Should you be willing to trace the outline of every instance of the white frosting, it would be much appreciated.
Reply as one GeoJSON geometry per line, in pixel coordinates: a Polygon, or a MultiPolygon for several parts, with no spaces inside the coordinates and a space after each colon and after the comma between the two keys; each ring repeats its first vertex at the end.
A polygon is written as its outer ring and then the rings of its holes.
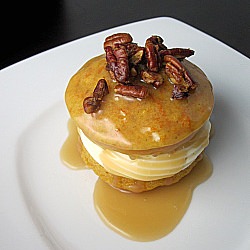
{"type": "MultiPolygon", "coordinates": [[[[78,127],[78,132],[81,138],[83,145],[96,162],[97,162],[109,172],[113,174],[139,180],[147,181],[159,179],[171,176],[188,167],[199,155],[209,143],[209,135],[211,127],[211,124],[208,120],[199,131],[189,140],[173,151],[155,156],[149,155],[131,156],[107,149],[104,149],[94,143],[86,137],[82,131],[78,127]]],[[[157,134],[156,139],[157,141],[157,134]]]]}

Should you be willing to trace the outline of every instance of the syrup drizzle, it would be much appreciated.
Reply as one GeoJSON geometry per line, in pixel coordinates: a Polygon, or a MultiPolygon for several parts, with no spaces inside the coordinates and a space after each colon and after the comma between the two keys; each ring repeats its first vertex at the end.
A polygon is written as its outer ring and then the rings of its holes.
{"type": "Polygon", "coordinates": [[[103,222],[114,231],[126,238],[136,241],[151,241],[159,239],[169,234],[180,222],[187,210],[191,201],[194,188],[201,183],[208,179],[212,172],[212,166],[210,161],[205,154],[204,157],[194,168],[189,175],[188,175],[176,184],[169,186],[157,188],[154,190],[138,194],[122,192],[111,187],[105,183],[99,178],[95,185],[94,198],[94,202],[96,210],[103,222]]]}
{"type": "Polygon", "coordinates": [[[69,133],[67,138],[60,150],[60,157],[63,163],[68,167],[72,169],[77,170],[87,168],[80,155],[81,149],[79,141],[79,136],[77,131],[77,127],[72,119],[69,119],[68,124],[68,131],[69,133]]]}
{"type": "MultiPolygon", "coordinates": [[[[151,241],[159,239],[169,234],[179,223],[185,214],[188,208],[192,198],[193,190],[201,183],[207,180],[212,173],[212,165],[208,157],[204,154],[203,158],[194,168],[189,174],[177,183],[173,185],[164,187],[159,187],[154,190],[137,194],[133,193],[127,193],[113,188],[105,183],[99,178],[96,183],[93,196],[95,208],[102,221],[111,229],[122,236],[131,240],[138,241],[151,241]]],[[[79,136],[74,122],[70,118],[68,125],[69,134],[60,151],[60,155],[61,159],[66,166],[74,170],[86,169],[87,167],[81,158],[80,153],[81,147],[79,143],[79,136]]]]}

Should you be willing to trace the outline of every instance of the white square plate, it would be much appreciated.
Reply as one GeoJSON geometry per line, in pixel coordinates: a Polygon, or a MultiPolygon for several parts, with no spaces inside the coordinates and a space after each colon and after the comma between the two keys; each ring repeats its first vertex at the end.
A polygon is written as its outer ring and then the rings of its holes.
{"type": "Polygon", "coordinates": [[[249,249],[250,243],[250,105],[250,86],[249,82],[250,70],[250,62],[248,58],[213,38],[177,20],[164,17],[132,23],[82,38],[42,53],[1,70],[0,75],[0,109],[1,113],[0,168],[0,249],[99,249],[193,249],[249,249]],[[129,32],[138,44],[144,44],[146,38],[154,34],[162,36],[168,47],[188,47],[195,50],[195,55],[189,59],[203,69],[214,86],[215,98],[215,107],[212,118],[215,128],[215,135],[206,151],[213,164],[213,174],[207,181],[195,189],[191,203],[185,215],[177,227],[167,236],[153,242],[138,242],[126,239],[106,227],[97,214],[93,204],[93,192],[97,177],[90,171],[74,171],[67,168],[60,162],[59,151],[68,134],[67,123],[69,116],[64,103],[64,92],[70,78],[89,58],[103,53],[102,44],[105,37],[116,32],[129,32]]]}

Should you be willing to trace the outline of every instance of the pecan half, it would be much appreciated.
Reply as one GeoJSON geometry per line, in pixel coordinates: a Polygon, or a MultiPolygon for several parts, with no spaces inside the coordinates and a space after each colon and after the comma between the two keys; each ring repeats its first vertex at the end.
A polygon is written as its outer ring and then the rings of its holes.
{"type": "Polygon", "coordinates": [[[181,83],[181,82],[183,79],[183,74],[185,70],[183,66],[180,61],[176,58],[170,55],[166,55],[164,58],[164,60],[166,63],[165,67],[166,71],[166,72],[169,76],[171,79],[171,75],[173,79],[172,82],[176,84],[177,83],[181,83]]]}
{"type": "Polygon", "coordinates": [[[145,56],[147,60],[147,66],[149,70],[154,72],[158,72],[161,67],[162,62],[161,58],[160,53],[162,50],[167,50],[167,48],[163,43],[163,39],[159,36],[152,36],[146,40],[145,47],[145,56]]]}
{"type": "Polygon", "coordinates": [[[171,55],[166,55],[165,57],[164,55],[164,60],[166,63],[165,68],[167,73],[171,80],[174,84],[174,88],[172,94],[172,98],[175,99],[183,99],[189,96],[189,92],[190,90],[194,90],[197,86],[197,85],[193,80],[186,69],[178,59],[171,55]]]}
{"type": "Polygon", "coordinates": [[[159,36],[154,35],[149,38],[147,39],[149,40],[155,45],[156,49],[158,52],[162,50],[166,50],[167,48],[163,43],[163,39],[159,36]]]}
{"type": "Polygon", "coordinates": [[[151,37],[146,40],[145,47],[145,56],[147,60],[147,66],[149,70],[154,72],[158,72],[160,67],[161,61],[160,57],[158,53],[157,48],[152,41],[151,37]]]}
{"type": "Polygon", "coordinates": [[[165,67],[165,71],[174,86],[172,93],[172,99],[182,99],[188,97],[190,91],[195,89],[197,85],[193,80],[189,73],[181,62],[185,58],[194,54],[194,51],[190,49],[178,48],[169,49],[163,44],[163,40],[160,36],[154,35],[146,39],[145,46],[141,47],[134,43],[130,34],[126,33],[117,33],[106,38],[104,42],[104,47],[106,54],[106,58],[107,64],[106,68],[109,72],[112,79],[121,84],[117,84],[115,87],[115,92],[122,95],[131,96],[138,98],[145,98],[148,94],[148,90],[146,86],[141,84],[141,81],[151,85],[156,88],[159,88],[164,82],[164,76],[161,75],[163,67],[165,67]]]}
{"type": "Polygon", "coordinates": [[[106,54],[107,68],[110,72],[112,78],[114,78],[119,82],[123,83],[127,83],[130,73],[129,66],[129,62],[127,48],[126,44],[127,45],[129,46],[131,51],[132,51],[134,47],[137,47],[137,45],[132,43],[132,38],[130,34],[126,33],[118,33],[107,37],[104,42],[104,47],[106,54]]]}
{"type": "Polygon", "coordinates": [[[135,47],[133,52],[128,51],[129,55],[129,63],[133,65],[135,65],[139,64],[142,60],[144,53],[144,48],[142,47],[137,46],[136,49],[135,47]]]}
{"type": "Polygon", "coordinates": [[[147,97],[148,93],[148,88],[142,85],[129,85],[117,84],[114,88],[115,93],[125,96],[134,97],[134,98],[138,98],[142,99],[147,97]]]}
{"type": "Polygon", "coordinates": [[[170,98],[179,100],[187,98],[189,95],[188,87],[187,89],[186,86],[180,85],[175,84],[173,88],[172,95],[172,97],[170,98]]]}
{"type": "Polygon", "coordinates": [[[146,70],[142,71],[141,72],[141,77],[142,79],[145,83],[153,85],[156,88],[158,88],[163,84],[164,80],[161,74],[159,73],[148,71],[144,71],[146,70]]]}
{"type": "Polygon", "coordinates": [[[161,57],[163,57],[167,55],[171,55],[179,59],[180,60],[182,60],[187,57],[194,55],[194,51],[190,49],[178,48],[173,48],[169,49],[161,50],[160,53],[161,57]]]}
{"type": "Polygon", "coordinates": [[[97,99],[98,100],[102,100],[104,96],[105,96],[110,93],[109,92],[107,83],[105,79],[100,79],[97,84],[93,92],[93,97],[97,99]]]}
{"type": "Polygon", "coordinates": [[[125,46],[120,45],[116,47],[115,47],[113,51],[117,61],[116,66],[114,71],[115,77],[116,78],[118,82],[126,83],[128,81],[129,75],[129,65],[127,52],[125,46]]]}
{"type": "Polygon", "coordinates": [[[100,108],[101,104],[101,100],[102,101],[104,96],[106,96],[109,92],[107,83],[105,79],[100,79],[97,84],[93,92],[93,96],[87,97],[84,99],[83,104],[84,111],[88,114],[97,112],[100,108]]]}
{"type": "Polygon", "coordinates": [[[96,99],[97,98],[92,97],[88,97],[84,99],[83,104],[84,111],[88,114],[97,112],[100,108],[101,104],[101,101],[96,99]]]}
{"type": "Polygon", "coordinates": [[[128,57],[126,49],[126,47],[122,45],[118,45],[113,48],[110,46],[105,47],[107,66],[108,70],[111,70],[114,74],[115,79],[119,82],[125,83],[128,81],[129,75],[129,64],[128,57]]]}
{"type": "Polygon", "coordinates": [[[115,47],[117,45],[125,44],[130,43],[132,42],[132,38],[130,34],[126,33],[118,33],[107,37],[105,40],[104,45],[104,49],[109,46],[111,47],[115,47]]]}
{"type": "Polygon", "coordinates": [[[169,55],[165,55],[167,56],[164,56],[164,60],[166,63],[165,67],[166,71],[167,74],[172,75],[175,81],[173,82],[176,84],[181,84],[179,83],[186,84],[191,88],[194,89],[196,86],[195,82],[194,82],[189,74],[185,68],[179,60],[173,56],[169,55]],[[183,81],[184,79],[185,83],[183,81]]]}

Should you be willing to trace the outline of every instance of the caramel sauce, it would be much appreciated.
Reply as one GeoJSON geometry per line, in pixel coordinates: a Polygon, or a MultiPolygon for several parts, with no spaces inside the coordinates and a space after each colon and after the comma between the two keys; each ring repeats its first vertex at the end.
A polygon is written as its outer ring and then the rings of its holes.
{"type": "Polygon", "coordinates": [[[96,210],[103,222],[110,228],[124,237],[128,238],[135,241],[151,241],[159,239],[169,234],[176,227],[183,217],[188,208],[191,201],[194,188],[199,184],[208,179],[212,172],[212,166],[210,161],[206,155],[202,159],[189,174],[176,184],[169,186],[157,188],[151,191],[141,193],[137,194],[133,193],[125,193],[113,188],[105,183],[99,178],[95,185],[94,196],[94,202],[96,210]]]}
{"type": "MultiPolygon", "coordinates": [[[[169,186],[157,188],[151,191],[145,192],[139,194],[122,192],[113,188],[105,183],[99,178],[96,182],[93,197],[96,210],[103,222],[110,228],[117,233],[128,239],[136,241],[151,241],[159,239],[169,234],[176,227],[183,217],[188,208],[191,201],[194,188],[201,183],[208,179],[212,172],[212,165],[206,154],[204,157],[194,168],[189,174],[176,184],[169,186]]],[[[69,134],[60,151],[60,155],[61,159],[66,166],[75,170],[88,168],[80,157],[79,141],[77,130],[74,122],[70,118],[68,125],[69,134]]]]}
{"type": "Polygon", "coordinates": [[[126,153],[130,155],[130,151],[139,151],[140,154],[147,150],[146,155],[153,149],[157,149],[155,153],[170,145],[174,145],[188,137],[189,135],[201,127],[210,116],[213,108],[214,101],[211,84],[203,72],[196,66],[187,60],[183,60],[182,63],[187,69],[194,80],[198,85],[195,91],[185,100],[171,100],[173,87],[165,73],[163,68],[160,73],[164,79],[164,84],[157,89],[150,85],[146,85],[150,94],[144,99],[120,96],[115,93],[114,88],[117,83],[112,80],[109,73],[106,69],[106,58],[104,54],[93,58],[84,64],[82,68],[72,77],[67,87],[65,94],[65,101],[71,116],[76,122],[81,130],[93,141],[104,147],[126,153]],[[82,105],[83,100],[87,97],[91,96],[96,85],[100,79],[106,79],[110,93],[104,97],[99,111],[91,115],[84,112],[82,105]]]}
{"type": "Polygon", "coordinates": [[[60,151],[60,157],[63,163],[70,168],[77,170],[78,169],[82,169],[87,167],[83,161],[80,155],[80,151],[81,149],[79,143],[79,136],[77,131],[77,127],[72,119],[69,119],[68,124],[68,130],[69,134],[60,151]]]}

